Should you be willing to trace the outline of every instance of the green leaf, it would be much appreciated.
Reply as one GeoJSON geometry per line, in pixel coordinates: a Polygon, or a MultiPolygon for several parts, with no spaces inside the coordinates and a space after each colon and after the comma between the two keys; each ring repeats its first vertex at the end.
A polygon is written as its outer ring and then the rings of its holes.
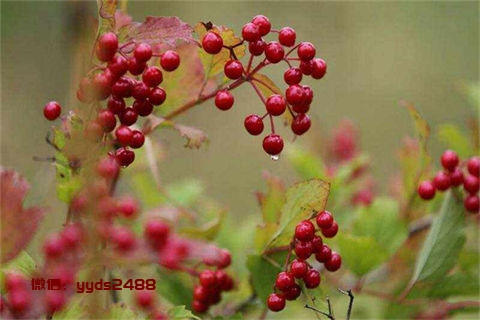
{"type": "Polygon", "coordinates": [[[387,251],[379,245],[379,243],[373,237],[363,236],[357,236],[344,233],[339,233],[337,236],[337,243],[339,247],[339,252],[341,252],[342,259],[346,267],[359,277],[363,276],[377,267],[387,260],[389,256],[387,251]]]}
{"type": "Polygon", "coordinates": [[[168,300],[175,305],[191,305],[192,297],[192,289],[186,286],[187,279],[190,283],[190,278],[186,278],[181,276],[187,276],[182,274],[169,272],[162,269],[157,269],[160,276],[160,280],[161,285],[157,286],[157,292],[163,297],[168,300]]]}
{"type": "Polygon", "coordinates": [[[281,215],[281,209],[285,202],[285,194],[286,192],[285,187],[281,179],[272,175],[268,172],[264,172],[262,177],[266,180],[268,189],[266,193],[256,192],[257,199],[261,207],[262,215],[264,223],[277,223],[281,215]]]}
{"type": "Polygon", "coordinates": [[[299,176],[303,179],[321,178],[325,177],[325,166],[322,160],[306,149],[297,144],[293,144],[285,150],[287,159],[292,163],[294,168],[299,176]]]}
{"type": "Polygon", "coordinates": [[[107,0],[97,0],[98,6],[98,17],[99,23],[98,28],[97,35],[101,35],[107,32],[114,30],[115,26],[115,13],[117,6],[117,1],[107,0]]]}
{"type": "Polygon", "coordinates": [[[186,235],[190,238],[209,240],[215,239],[219,232],[225,218],[227,210],[215,202],[205,199],[201,199],[196,206],[197,218],[194,225],[190,221],[179,228],[178,233],[186,235]]]}
{"type": "Polygon", "coordinates": [[[273,291],[273,286],[275,282],[276,276],[281,270],[279,267],[275,266],[263,257],[260,255],[249,255],[247,259],[247,267],[250,273],[251,278],[251,282],[254,291],[257,295],[262,303],[266,303],[266,300],[273,291]]]}
{"type": "Polygon", "coordinates": [[[187,207],[193,205],[200,197],[204,191],[204,186],[200,180],[191,178],[192,179],[186,179],[181,181],[177,181],[167,186],[166,189],[169,196],[174,202],[187,207]]]}
{"type": "Polygon", "coordinates": [[[440,279],[440,281],[434,283],[428,293],[428,297],[442,299],[453,296],[476,296],[480,290],[480,286],[479,285],[480,281],[478,272],[473,273],[475,274],[455,273],[455,274],[446,276],[440,279]]]}
{"type": "Polygon", "coordinates": [[[295,226],[298,222],[309,218],[317,212],[324,210],[329,192],[330,185],[329,183],[319,179],[312,179],[307,181],[298,183],[289,188],[286,195],[286,202],[282,209],[282,213],[280,221],[280,226],[278,230],[267,245],[266,249],[272,247],[283,245],[290,243],[294,234],[295,226]]]}
{"type": "Polygon", "coordinates": [[[474,113],[478,114],[480,111],[480,82],[463,82],[460,86],[460,91],[462,91],[469,101],[471,106],[472,106],[474,113]]]}
{"type": "Polygon", "coordinates": [[[25,251],[22,250],[14,259],[3,265],[2,265],[0,270],[3,272],[13,271],[17,271],[27,276],[31,276],[36,268],[36,264],[32,257],[25,251]]]}
{"type": "Polygon", "coordinates": [[[68,320],[85,319],[86,317],[85,311],[86,311],[84,304],[83,306],[83,301],[88,295],[76,295],[68,302],[67,306],[60,311],[54,313],[52,319],[55,320],[68,320]]]}
{"type": "Polygon", "coordinates": [[[450,190],[445,197],[439,214],[435,219],[417,257],[415,268],[410,284],[411,288],[417,281],[434,281],[444,276],[456,263],[459,254],[465,241],[464,228],[464,222],[465,216],[462,202],[454,197],[450,190]]]}
{"type": "Polygon", "coordinates": [[[453,124],[444,124],[439,127],[438,132],[437,132],[439,140],[443,142],[449,150],[450,149],[455,150],[459,154],[460,158],[466,158],[471,156],[473,148],[467,136],[461,132],[460,128],[453,124]]]}
{"type": "Polygon", "coordinates": [[[132,309],[128,307],[129,306],[124,303],[117,303],[111,306],[106,318],[109,319],[141,319],[137,313],[132,309]]]}
{"type": "Polygon", "coordinates": [[[352,230],[352,234],[359,236],[374,238],[378,245],[384,249],[387,253],[391,255],[396,252],[408,236],[408,227],[400,220],[398,204],[394,199],[383,197],[375,199],[371,206],[361,208],[353,224],[352,230]]]}
{"type": "Polygon", "coordinates": [[[176,306],[172,308],[168,311],[168,319],[173,319],[177,320],[186,319],[201,319],[193,314],[191,311],[186,309],[184,305],[180,305],[182,306],[176,306]]]}

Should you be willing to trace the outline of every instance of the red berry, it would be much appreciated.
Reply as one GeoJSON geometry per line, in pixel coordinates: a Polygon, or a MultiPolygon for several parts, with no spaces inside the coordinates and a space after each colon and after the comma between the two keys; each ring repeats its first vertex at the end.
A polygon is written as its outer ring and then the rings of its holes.
{"type": "Polygon", "coordinates": [[[132,95],[134,99],[139,100],[144,100],[148,97],[150,93],[150,89],[146,83],[142,82],[138,82],[134,84],[132,90],[132,95]]]}
{"type": "Polygon", "coordinates": [[[469,174],[464,178],[463,185],[465,190],[472,195],[477,193],[479,191],[480,187],[479,178],[469,174]]]}
{"type": "Polygon", "coordinates": [[[221,270],[217,270],[215,273],[217,283],[221,289],[221,290],[228,291],[232,289],[233,287],[233,281],[232,279],[225,271],[221,270]]]}
{"type": "Polygon", "coordinates": [[[115,33],[111,32],[110,32],[103,34],[98,40],[96,51],[97,58],[101,61],[106,62],[111,60],[114,56],[118,47],[118,39],[115,33]]]}
{"type": "Polygon", "coordinates": [[[223,110],[227,110],[231,108],[233,106],[234,102],[234,98],[232,94],[227,90],[223,90],[218,92],[217,93],[215,99],[215,104],[218,109],[223,110]]]}
{"type": "Polygon", "coordinates": [[[93,78],[92,83],[92,87],[94,91],[95,97],[99,100],[103,100],[107,98],[110,94],[111,93],[111,89],[112,79],[109,73],[97,73],[93,78]]]}
{"type": "Polygon", "coordinates": [[[264,128],[264,126],[263,121],[261,117],[255,114],[254,114],[247,116],[244,121],[244,125],[247,131],[252,135],[258,135],[262,133],[264,128]]]}
{"type": "Polygon", "coordinates": [[[135,301],[137,305],[141,308],[146,309],[153,307],[154,303],[154,291],[150,290],[142,290],[138,291],[135,291],[135,301]]]}
{"type": "Polygon", "coordinates": [[[290,274],[286,272],[281,272],[277,275],[275,283],[276,288],[280,290],[281,291],[285,291],[291,287],[295,284],[295,278],[290,274]]]}
{"type": "Polygon", "coordinates": [[[295,260],[292,261],[290,267],[290,273],[296,278],[303,278],[306,274],[308,270],[308,266],[306,262],[304,261],[295,259],[295,260]]]}
{"type": "Polygon", "coordinates": [[[120,148],[116,150],[115,157],[117,161],[120,166],[125,167],[129,166],[134,161],[135,157],[135,156],[134,152],[125,148],[120,148]]]}
{"type": "Polygon", "coordinates": [[[101,125],[105,132],[109,132],[113,131],[116,125],[116,120],[113,112],[107,109],[104,109],[99,111],[96,121],[101,125]]]}
{"type": "Polygon", "coordinates": [[[17,291],[21,289],[26,289],[28,284],[27,280],[22,274],[15,272],[11,273],[7,273],[5,279],[5,288],[7,292],[13,291],[17,291]]]}
{"type": "Polygon", "coordinates": [[[108,64],[107,67],[111,72],[114,76],[119,77],[123,76],[128,70],[128,62],[126,58],[120,55],[116,55],[108,64]]]}
{"type": "Polygon", "coordinates": [[[329,260],[330,260],[332,252],[330,248],[326,245],[324,244],[319,252],[315,254],[315,258],[318,262],[323,263],[329,260]]]}
{"type": "Polygon", "coordinates": [[[144,233],[146,238],[150,243],[150,244],[156,248],[161,248],[166,244],[168,237],[170,233],[170,227],[165,223],[161,221],[155,220],[149,220],[145,225],[144,233]]]}
{"type": "Polygon", "coordinates": [[[313,70],[313,61],[311,60],[309,61],[301,61],[300,65],[299,67],[304,75],[311,75],[311,74],[313,70]]]}
{"type": "Polygon", "coordinates": [[[297,241],[295,244],[294,250],[297,257],[302,260],[306,260],[307,259],[312,255],[313,251],[313,247],[311,242],[309,241],[297,241]]]}
{"type": "Polygon", "coordinates": [[[243,66],[241,62],[237,60],[230,60],[228,61],[227,61],[224,67],[224,72],[226,76],[230,79],[234,80],[238,79],[242,76],[243,72],[243,66]]]}
{"type": "Polygon", "coordinates": [[[433,183],[436,189],[440,191],[444,191],[448,189],[450,186],[450,178],[448,174],[442,171],[439,171],[435,176],[433,180],[433,183]]]}
{"type": "Polygon", "coordinates": [[[462,185],[463,183],[464,178],[463,173],[459,168],[456,168],[450,175],[450,181],[451,185],[456,187],[462,185]]]}
{"type": "Polygon", "coordinates": [[[61,310],[65,305],[67,301],[67,299],[63,290],[61,291],[52,291],[48,290],[45,294],[45,298],[46,308],[48,314],[52,314],[57,311],[61,310]]]}
{"type": "Polygon", "coordinates": [[[244,40],[249,41],[249,42],[258,40],[261,37],[259,28],[256,24],[252,23],[248,23],[244,25],[242,29],[242,36],[244,40]]]}
{"type": "Polygon", "coordinates": [[[323,229],[327,229],[331,227],[334,221],[334,219],[330,212],[325,210],[323,211],[317,215],[316,220],[316,222],[319,228],[323,229]]]}
{"type": "Polygon", "coordinates": [[[268,113],[274,116],[278,116],[283,114],[285,112],[286,108],[286,104],[285,100],[282,95],[276,94],[272,94],[266,101],[266,108],[268,113]]]}
{"type": "Polygon", "coordinates": [[[263,141],[263,148],[266,153],[273,156],[280,154],[283,149],[284,143],[283,144],[283,140],[280,135],[275,134],[271,134],[267,136],[266,136],[263,141]]]}
{"type": "Polygon", "coordinates": [[[479,177],[480,173],[480,157],[476,157],[478,156],[474,157],[473,157],[468,160],[467,165],[468,172],[472,175],[476,177],[479,177]]]}
{"type": "Polygon", "coordinates": [[[278,312],[284,309],[285,307],[286,302],[284,297],[285,296],[274,293],[271,293],[267,299],[267,305],[270,310],[276,312],[278,312]]]}
{"type": "Polygon", "coordinates": [[[153,105],[149,99],[145,100],[135,100],[132,107],[138,115],[139,115],[144,117],[150,115],[153,111],[153,105]]]}
{"type": "Polygon", "coordinates": [[[145,141],[145,138],[144,133],[138,130],[134,130],[133,133],[132,139],[130,145],[130,147],[136,149],[142,147],[145,141]]]}
{"type": "Polygon", "coordinates": [[[130,145],[131,142],[133,137],[133,131],[128,127],[124,125],[118,127],[115,132],[115,137],[116,135],[117,140],[122,146],[126,146],[130,145]]]}
{"type": "Polygon", "coordinates": [[[285,94],[287,102],[291,104],[292,105],[302,105],[305,100],[305,93],[302,86],[298,85],[292,85],[287,88],[286,93],[287,94],[285,94]]]}
{"type": "Polygon", "coordinates": [[[310,86],[306,85],[303,85],[302,87],[304,91],[305,97],[305,99],[303,103],[309,105],[312,103],[313,99],[313,91],[310,86]]]}
{"type": "Polygon", "coordinates": [[[44,107],[43,113],[45,118],[51,121],[53,121],[57,119],[60,116],[61,112],[61,107],[59,103],[55,101],[49,101],[44,107]]]}
{"type": "Polygon", "coordinates": [[[166,94],[165,90],[159,87],[155,88],[152,88],[149,95],[149,101],[154,105],[160,105],[164,102],[166,98],[166,94]]]}
{"type": "Polygon", "coordinates": [[[433,198],[435,195],[436,191],[435,187],[433,183],[429,181],[425,181],[421,182],[417,190],[420,197],[425,200],[429,200],[433,198]]]}
{"type": "Polygon", "coordinates": [[[193,300],[192,305],[192,310],[196,313],[203,313],[207,311],[208,309],[208,305],[197,300],[193,300]]]}
{"type": "Polygon", "coordinates": [[[316,51],[314,45],[309,42],[302,42],[299,46],[297,50],[298,57],[303,61],[308,61],[313,59],[315,55],[316,51]]]}
{"type": "Polygon", "coordinates": [[[289,27],[285,27],[280,30],[278,39],[279,39],[280,44],[284,45],[285,46],[290,47],[294,45],[296,40],[296,34],[295,30],[289,27]]]}
{"type": "Polygon", "coordinates": [[[65,226],[61,233],[62,242],[66,248],[75,248],[79,246],[80,242],[82,239],[82,231],[79,225],[74,224],[70,224],[70,225],[65,226]]]}
{"type": "Polygon", "coordinates": [[[124,252],[132,250],[134,248],[136,240],[134,234],[131,230],[126,227],[121,226],[123,227],[116,227],[111,230],[110,235],[110,239],[115,245],[118,250],[124,252]]]}
{"type": "Polygon", "coordinates": [[[326,262],[324,263],[325,267],[327,270],[332,272],[336,271],[341,267],[341,263],[342,263],[341,257],[337,252],[333,251],[332,251],[330,259],[326,262]]]}
{"type": "Polygon", "coordinates": [[[132,83],[129,79],[125,78],[119,78],[113,85],[111,89],[111,92],[113,96],[124,98],[132,96],[131,95],[132,87],[132,83]]]}
{"type": "Polygon", "coordinates": [[[231,255],[229,251],[225,249],[221,249],[220,252],[220,258],[217,265],[218,268],[223,269],[227,267],[231,264],[231,255]]]}
{"type": "Polygon", "coordinates": [[[44,243],[43,250],[47,258],[55,259],[59,257],[63,254],[65,247],[63,240],[60,236],[56,235],[51,235],[46,239],[44,243]]]}
{"type": "Polygon", "coordinates": [[[22,290],[17,290],[11,291],[7,293],[8,303],[9,306],[11,310],[15,313],[19,314],[23,313],[27,311],[31,305],[32,301],[32,297],[30,292],[24,289],[20,289],[22,290]]]}
{"type": "Polygon", "coordinates": [[[457,166],[459,162],[459,158],[456,152],[455,152],[451,150],[447,150],[442,154],[441,159],[441,163],[444,168],[448,171],[452,172],[457,166]]]}
{"type": "Polygon", "coordinates": [[[309,117],[305,114],[303,113],[299,113],[293,120],[291,124],[291,129],[293,133],[297,135],[301,135],[308,131],[311,125],[311,121],[309,117]]]}
{"type": "Polygon", "coordinates": [[[155,87],[159,85],[163,80],[163,75],[161,71],[158,67],[152,66],[150,66],[144,71],[142,76],[142,80],[147,86],[151,87],[155,87]]]}
{"type": "Polygon", "coordinates": [[[265,49],[267,45],[266,42],[260,39],[260,40],[249,42],[249,44],[248,48],[250,53],[254,56],[259,56],[264,53],[265,49]]]}
{"type": "Polygon", "coordinates": [[[293,67],[288,69],[287,69],[284,74],[284,80],[288,85],[299,84],[301,81],[303,76],[301,70],[298,68],[293,67]]]}
{"type": "Polygon", "coordinates": [[[316,253],[321,252],[321,251],[323,247],[323,241],[321,237],[319,236],[314,236],[314,238],[312,240],[313,253],[316,253]]]}
{"type": "Polygon", "coordinates": [[[122,125],[129,126],[135,123],[136,123],[137,119],[138,119],[138,115],[135,109],[131,107],[129,107],[125,109],[119,114],[119,118],[122,125]]]}
{"type": "Polygon", "coordinates": [[[280,43],[273,41],[268,43],[265,49],[265,55],[268,61],[272,63],[277,63],[281,61],[284,57],[284,50],[280,43]]]}
{"type": "Polygon", "coordinates": [[[258,26],[260,36],[264,36],[268,34],[270,32],[271,28],[271,24],[269,20],[266,16],[262,15],[257,15],[252,19],[252,23],[258,26]]]}
{"type": "Polygon", "coordinates": [[[177,69],[180,63],[180,57],[177,52],[176,52],[172,50],[168,50],[162,54],[160,60],[160,64],[163,69],[168,72],[173,71],[177,69]]]}
{"type": "Polygon", "coordinates": [[[97,166],[97,171],[100,176],[107,179],[114,179],[118,174],[120,169],[117,162],[115,161],[113,157],[109,156],[100,160],[97,166]]]}
{"type": "Polygon", "coordinates": [[[204,287],[200,285],[199,286],[195,286],[193,293],[193,299],[202,302],[207,302],[209,297],[208,296],[209,292],[208,292],[207,288],[204,287]]]}
{"type": "Polygon", "coordinates": [[[306,288],[312,289],[318,287],[320,283],[321,279],[320,274],[317,270],[313,269],[310,269],[304,277],[303,279],[305,283],[306,288]]]}
{"type": "Polygon", "coordinates": [[[321,229],[322,234],[326,237],[328,238],[332,238],[337,234],[338,230],[338,224],[334,221],[331,226],[332,227],[321,229]]]}
{"type": "Polygon", "coordinates": [[[222,49],[223,45],[223,41],[221,36],[213,31],[208,31],[204,36],[202,40],[202,46],[205,51],[210,54],[215,54],[219,53],[222,49]]]}
{"type": "Polygon", "coordinates": [[[316,79],[320,79],[323,78],[326,73],[327,69],[327,67],[326,63],[323,59],[317,58],[315,59],[313,59],[312,70],[311,74],[312,78],[316,79]]]}
{"type": "Polygon", "coordinates": [[[120,214],[124,217],[126,218],[130,218],[136,216],[139,210],[137,201],[134,198],[130,197],[125,197],[120,199],[119,199],[117,203],[117,209],[120,214]]]}
{"type": "Polygon", "coordinates": [[[204,271],[200,273],[199,278],[200,284],[204,287],[208,288],[211,287],[215,287],[217,283],[216,282],[216,276],[214,271],[208,270],[204,270],[204,271]]]}
{"type": "Polygon", "coordinates": [[[297,299],[300,295],[301,293],[301,289],[299,285],[296,284],[290,288],[286,291],[284,293],[285,299],[290,301],[293,300],[297,299]]]}
{"type": "Polygon", "coordinates": [[[479,213],[480,203],[480,199],[478,195],[467,195],[464,200],[464,206],[467,211],[474,213],[479,213]]]}
{"type": "Polygon", "coordinates": [[[115,97],[116,96],[112,96],[108,99],[107,104],[107,106],[110,111],[114,114],[121,114],[125,109],[125,102],[123,98],[115,97]]]}
{"type": "Polygon", "coordinates": [[[315,232],[315,228],[313,224],[309,220],[305,220],[303,221],[302,221],[298,224],[297,225],[295,229],[295,238],[301,241],[311,241],[314,237],[315,232]]]}
{"type": "Polygon", "coordinates": [[[143,72],[146,67],[146,63],[143,61],[141,61],[132,56],[128,60],[128,71],[133,75],[139,75],[143,72]]]}
{"type": "Polygon", "coordinates": [[[133,53],[133,54],[135,58],[138,62],[143,63],[147,62],[152,56],[152,49],[150,45],[146,43],[141,43],[136,46],[136,47],[133,53]]]}

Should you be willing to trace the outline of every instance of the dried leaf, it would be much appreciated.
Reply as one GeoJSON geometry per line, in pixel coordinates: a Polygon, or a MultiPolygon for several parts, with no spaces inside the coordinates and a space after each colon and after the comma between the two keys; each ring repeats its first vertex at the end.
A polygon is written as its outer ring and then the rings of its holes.
{"type": "Polygon", "coordinates": [[[97,0],[99,4],[99,9],[98,16],[99,22],[98,35],[100,35],[110,31],[113,31],[115,27],[115,13],[117,4],[117,0],[97,0]]]}
{"type": "Polygon", "coordinates": [[[27,209],[23,208],[23,202],[27,192],[30,187],[26,180],[16,172],[12,170],[6,170],[0,166],[0,205],[1,211],[0,215],[2,223],[1,226],[1,262],[3,263],[12,259],[23,249],[27,246],[34,234],[44,213],[44,208],[31,207],[27,209]]]}

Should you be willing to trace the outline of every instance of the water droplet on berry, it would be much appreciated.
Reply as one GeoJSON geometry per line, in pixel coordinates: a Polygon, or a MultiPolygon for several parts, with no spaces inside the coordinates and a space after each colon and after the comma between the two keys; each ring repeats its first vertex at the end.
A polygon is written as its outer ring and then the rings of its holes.
{"type": "Polygon", "coordinates": [[[278,161],[280,159],[280,155],[272,155],[270,156],[271,160],[276,161],[278,161]]]}

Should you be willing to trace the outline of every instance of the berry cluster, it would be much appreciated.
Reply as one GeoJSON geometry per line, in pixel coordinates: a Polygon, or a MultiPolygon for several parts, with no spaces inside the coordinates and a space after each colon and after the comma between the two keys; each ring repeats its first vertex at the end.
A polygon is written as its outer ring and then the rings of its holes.
{"type": "Polygon", "coordinates": [[[469,158],[465,163],[461,163],[457,153],[451,150],[447,150],[442,155],[440,161],[444,170],[438,171],[434,178],[430,181],[427,180],[420,183],[418,187],[418,193],[421,198],[425,200],[433,199],[437,191],[445,191],[452,187],[458,187],[462,185],[465,191],[464,208],[468,211],[474,213],[479,213],[480,203],[479,193],[480,185],[479,181],[480,171],[480,157],[476,156],[469,158]],[[466,166],[467,171],[465,174],[463,170],[466,166]]]}
{"type": "Polygon", "coordinates": [[[195,286],[193,294],[192,310],[197,313],[205,313],[209,307],[218,303],[221,299],[221,291],[230,291],[233,287],[233,279],[224,271],[220,269],[216,270],[208,270],[208,269],[201,272],[198,277],[199,279],[199,285],[195,286]]]}
{"type": "MultiPolygon", "coordinates": [[[[288,264],[286,270],[279,273],[276,279],[274,288],[277,292],[270,295],[267,300],[267,305],[270,310],[277,312],[283,310],[286,304],[286,300],[295,300],[301,295],[301,287],[296,283],[296,279],[304,282],[306,288],[311,289],[318,287],[321,280],[320,273],[307,261],[313,254],[316,261],[324,264],[325,269],[332,272],[337,271],[341,266],[341,256],[336,252],[331,250],[330,247],[323,243],[322,237],[316,234],[316,229],[314,224],[309,220],[305,220],[296,225],[295,232],[295,237],[292,245],[296,258],[288,264]]],[[[323,211],[316,216],[316,223],[323,236],[327,238],[332,238],[338,233],[338,225],[329,211],[323,211]]]]}
{"type": "Polygon", "coordinates": [[[288,110],[293,119],[291,123],[291,130],[296,135],[301,135],[308,131],[311,125],[311,120],[307,114],[313,99],[313,91],[310,86],[301,84],[303,76],[310,76],[315,79],[322,79],[326,72],[326,62],[320,58],[315,58],[316,48],[309,42],[301,42],[296,44],[296,31],[288,26],[278,30],[272,30],[270,20],[264,15],[258,15],[242,27],[242,40],[238,45],[247,42],[250,55],[248,64],[244,66],[236,57],[234,49],[237,45],[231,46],[224,45],[222,36],[214,30],[208,31],[202,39],[202,47],[208,53],[214,55],[219,53],[223,50],[230,50],[230,59],[224,64],[224,72],[227,78],[236,81],[217,93],[215,99],[215,105],[221,110],[228,110],[234,105],[234,98],[230,91],[245,81],[249,82],[262,101],[266,108],[263,115],[253,114],[247,116],[244,121],[245,128],[252,135],[260,135],[264,130],[264,120],[267,115],[270,119],[271,133],[265,136],[263,140],[263,150],[273,157],[277,157],[283,149],[284,143],[282,137],[275,132],[273,117],[280,116],[288,110]],[[257,72],[267,65],[276,64],[283,61],[289,66],[284,74],[284,81],[287,86],[284,94],[280,94],[273,88],[256,76],[257,72]],[[258,88],[258,84],[263,85],[271,91],[271,95],[265,97],[258,88]],[[267,41],[263,38],[270,33],[274,33],[278,35],[277,41],[267,41]],[[262,60],[254,67],[252,63],[255,57],[261,56],[262,60]],[[297,66],[292,65],[293,61],[299,62],[297,66]]]}
{"type": "MultiPolygon", "coordinates": [[[[162,71],[171,72],[178,68],[180,61],[180,57],[175,51],[169,50],[159,55],[154,55],[151,46],[146,43],[138,43],[132,53],[128,54],[121,49],[126,46],[119,46],[117,35],[111,31],[99,37],[95,50],[96,56],[103,65],[97,66],[90,71],[88,76],[83,78],[77,91],[77,97],[80,102],[94,106],[96,113],[95,117],[88,120],[85,126],[85,135],[92,140],[99,140],[114,131],[115,143],[120,146],[115,153],[115,158],[123,168],[129,165],[135,160],[135,153],[130,149],[136,149],[143,146],[145,138],[143,131],[129,128],[136,123],[139,117],[145,117],[151,114],[156,106],[162,105],[166,98],[166,92],[160,85],[164,79],[162,71]],[[152,63],[154,57],[159,57],[159,63],[161,69],[152,63]],[[102,101],[107,101],[103,107],[102,101]]],[[[61,106],[53,101],[46,104],[44,108],[44,117],[51,121],[57,119],[61,112],[61,106]]]]}

